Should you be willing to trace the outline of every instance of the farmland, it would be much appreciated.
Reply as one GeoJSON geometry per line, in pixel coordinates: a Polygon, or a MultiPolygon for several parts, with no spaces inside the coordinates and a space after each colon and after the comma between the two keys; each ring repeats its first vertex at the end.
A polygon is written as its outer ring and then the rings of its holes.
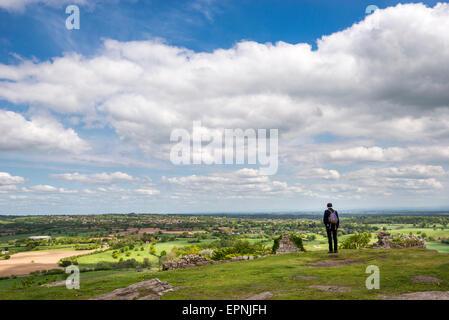
{"type": "MultiPolygon", "coordinates": [[[[327,294],[301,286],[306,283],[286,281],[295,273],[309,275],[308,263],[324,259],[327,252],[327,240],[320,215],[176,215],[128,214],[123,215],[69,216],[35,216],[17,217],[5,216],[0,218],[0,247],[2,251],[0,258],[0,298],[47,299],[60,296],[65,299],[85,298],[153,277],[168,281],[173,285],[183,286],[187,288],[165,295],[165,299],[237,298],[242,297],[252,292],[264,290],[257,282],[257,278],[276,291],[274,299],[300,299],[306,297],[313,299],[332,298],[327,294]],[[189,254],[201,254],[213,254],[208,259],[220,259],[237,255],[269,255],[259,261],[237,262],[232,264],[199,267],[187,270],[161,271],[161,267],[164,262],[177,259],[189,254]],[[306,251],[296,255],[270,256],[273,244],[278,237],[286,233],[293,233],[300,237],[306,251]],[[82,290],[74,292],[57,287],[41,288],[40,285],[65,279],[63,268],[71,264],[77,265],[81,272],[82,290]],[[282,283],[282,289],[273,282],[282,283]],[[237,268],[242,272],[236,277],[237,268]],[[201,276],[203,281],[194,281],[201,276]],[[297,292],[298,285],[301,289],[301,294],[297,292]]],[[[385,295],[418,289],[423,286],[407,282],[408,274],[421,273],[428,267],[427,273],[446,279],[449,273],[443,266],[449,259],[449,217],[443,214],[427,215],[354,215],[341,215],[341,226],[338,233],[340,244],[358,234],[368,234],[367,247],[376,242],[379,230],[393,235],[413,235],[425,241],[427,249],[373,250],[367,251],[342,249],[339,259],[348,258],[374,262],[387,268],[385,276],[393,281],[391,286],[386,286],[385,295]],[[407,272],[399,269],[398,261],[412,266],[407,272]],[[401,286],[396,290],[394,284],[401,286]]],[[[365,276],[353,265],[343,267],[341,276],[335,276],[340,284],[354,288],[351,292],[338,294],[337,298],[377,298],[357,287],[356,280],[365,276]],[[355,280],[348,281],[349,274],[354,274],[355,280]]],[[[323,285],[330,280],[318,269],[313,272],[321,279],[316,285],[323,285]]]]}

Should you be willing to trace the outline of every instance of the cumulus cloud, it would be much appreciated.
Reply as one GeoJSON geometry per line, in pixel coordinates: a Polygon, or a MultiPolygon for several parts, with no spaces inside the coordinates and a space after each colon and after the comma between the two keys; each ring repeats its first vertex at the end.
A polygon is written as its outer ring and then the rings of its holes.
{"type": "Polygon", "coordinates": [[[108,39],[97,56],[89,57],[71,54],[42,63],[25,62],[17,66],[0,66],[0,97],[16,103],[36,103],[61,113],[100,113],[123,140],[133,142],[150,154],[157,154],[156,145],[167,144],[170,131],[176,127],[190,128],[193,120],[202,120],[203,124],[210,127],[279,128],[282,136],[310,136],[328,131],[338,136],[349,137],[367,136],[400,141],[449,137],[449,113],[447,103],[449,96],[449,68],[445,62],[449,55],[449,4],[438,4],[433,9],[420,4],[408,4],[377,11],[379,25],[375,27],[369,17],[347,29],[324,37],[318,41],[318,49],[314,52],[308,44],[291,44],[280,42],[273,44],[261,44],[249,41],[239,42],[231,49],[218,49],[211,53],[197,52],[155,41],[123,42],[108,39]]]}
{"type": "Polygon", "coordinates": [[[63,188],[59,188],[49,185],[36,185],[34,186],[28,187],[24,187],[22,188],[22,192],[29,193],[43,193],[43,194],[47,193],[52,194],[56,193],[67,194],[71,194],[79,192],[76,190],[68,190],[63,188]]]}
{"type": "Polygon", "coordinates": [[[236,171],[221,173],[213,173],[205,175],[194,175],[178,177],[162,177],[162,182],[178,187],[175,194],[180,194],[184,197],[191,195],[196,196],[202,194],[215,195],[219,198],[229,198],[243,197],[262,198],[277,195],[292,195],[296,193],[307,194],[309,192],[298,185],[290,185],[284,181],[273,180],[269,177],[260,174],[259,170],[253,169],[245,168],[236,171]]]}
{"type": "Polygon", "coordinates": [[[151,196],[160,194],[160,191],[156,189],[138,189],[137,188],[136,193],[148,196],[151,196]]]}
{"type": "Polygon", "coordinates": [[[12,185],[21,184],[25,182],[25,180],[23,177],[17,176],[13,176],[10,174],[6,172],[0,172],[0,186],[7,185],[12,185]]]}
{"type": "Polygon", "coordinates": [[[350,172],[344,175],[347,178],[357,178],[376,177],[399,178],[422,179],[433,178],[437,177],[444,178],[448,173],[442,166],[422,165],[414,165],[410,166],[396,167],[376,168],[378,169],[371,168],[367,168],[360,170],[350,172]]]}
{"type": "MultiPolygon", "coordinates": [[[[250,196],[333,192],[337,194],[392,194],[397,191],[443,190],[446,179],[444,165],[449,163],[449,66],[449,4],[439,4],[432,8],[419,4],[407,4],[383,9],[348,28],[320,38],[316,51],[306,44],[239,42],[231,48],[205,52],[198,52],[157,41],[141,41],[123,42],[108,39],[96,54],[88,56],[72,53],[41,62],[23,60],[19,65],[0,65],[0,98],[15,104],[26,104],[45,109],[67,118],[77,126],[113,128],[123,146],[137,146],[148,157],[169,161],[170,133],[175,128],[190,129],[193,121],[198,120],[207,128],[279,128],[281,169],[292,172],[292,176],[307,182],[307,188],[295,182],[264,176],[252,169],[164,178],[162,182],[174,188],[173,197],[188,197],[197,193],[215,193],[234,199],[250,196]],[[363,166],[366,170],[358,172],[350,166],[363,166]]],[[[0,150],[53,149],[82,153],[88,150],[88,144],[79,138],[76,132],[50,120],[35,119],[27,120],[20,114],[2,110],[0,119],[0,150]]],[[[92,174],[69,173],[52,176],[65,181],[102,184],[131,181],[132,177],[113,177],[109,173],[92,174]]],[[[153,188],[141,186],[135,193],[153,195],[153,188]]],[[[115,192],[104,187],[91,192],[115,192]]]]}
{"type": "Polygon", "coordinates": [[[0,8],[10,11],[16,11],[23,12],[27,6],[35,4],[45,5],[53,7],[60,7],[64,5],[74,4],[79,5],[91,5],[102,0],[0,0],[0,8]]]}
{"type": "Polygon", "coordinates": [[[449,146],[421,146],[399,147],[394,147],[384,148],[376,146],[370,147],[359,146],[350,148],[333,150],[322,154],[318,156],[326,160],[343,163],[347,162],[351,163],[356,162],[395,162],[423,160],[428,161],[449,161],[449,146]]]}
{"type": "Polygon", "coordinates": [[[86,151],[90,148],[87,142],[81,139],[73,129],[65,129],[60,123],[53,119],[47,117],[39,116],[29,120],[20,114],[10,111],[0,110],[0,151],[49,151],[53,150],[74,153],[81,153],[86,151]]]}
{"type": "Polygon", "coordinates": [[[104,172],[102,173],[86,174],[82,174],[75,172],[76,173],[53,174],[49,176],[52,178],[67,181],[73,182],[93,184],[109,184],[119,182],[132,182],[137,180],[137,179],[125,173],[117,171],[119,172],[108,173],[104,172]]]}
{"type": "Polygon", "coordinates": [[[330,180],[337,180],[340,178],[340,174],[337,170],[318,168],[311,168],[313,169],[300,171],[297,175],[298,178],[305,178],[312,179],[314,178],[330,180]]]}

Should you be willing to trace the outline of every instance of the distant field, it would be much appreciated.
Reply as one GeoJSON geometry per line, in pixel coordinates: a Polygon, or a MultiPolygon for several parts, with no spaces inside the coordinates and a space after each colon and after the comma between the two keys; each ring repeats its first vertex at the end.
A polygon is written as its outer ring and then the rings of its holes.
{"type": "Polygon", "coordinates": [[[411,227],[413,228],[406,228],[397,230],[393,230],[392,229],[391,234],[399,234],[401,233],[405,235],[412,233],[415,235],[419,235],[418,232],[425,233],[428,237],[430,236],[436,238],[436,239],[440,237],[449,237],[449,229],[442,230],[440,229],[435,230],[431,228],[415,228],[411,227]]]}
{"type": "Polygon", "coordinates": [[[449,253],[449,244],[440,243],[438,242],[428,242],[430,243],[426,243],[426,248],[433,250],[437,250],[438,252],[445,253],[449,253]]]}
{"type": "MultiPolygon", "coordinates": [[[[10,259],[0,261],[0,276],[5,276],[25,274],[38,270],[45,270],[58,268],[57,262],[61,259],[67,257],[80,254],[80,251],[54,251],[50,252],[44,251],[31,251],[29,252],[23,252],[12,255],[10,259]]],[[[92,251],[84,251],[84,255],[90,252],[92,251]]]]}
{"type": "MultiPolygon", "coordinates": [[[[77,259],[80,267],[90,267],[100,262],[118,262],[121,257],[123,260],[132,259],[142,262],[145,258],[149,258],[152,263],[158,263],[158,258],[150,254],[149,255],[150,244],[145,244],[142,246],[137,246],[134,248],[138,248],[138,251],[132,250],[130,256],[126,256],[125,253],[119,253],[119,258],[115,260],[112,256],[113,249],[106,250],[106,251],[94,254],[81,257],[77,259]],[[143,251],[139,250],[143,247],[144,249],[143,251]]],[[[198,243],[188,243],[188,241],[183,239],[174,241],[157,243],[155,246],[157,254],[165,250],[168,254],[174,247],[182,247],[190,245],[194,245],[198,243]]],[[[202,240],[202,244],[203,243],[214,241],[214,239],[208,239],[206,240],[202,240]]],[[[83,252],[79,250],[80,254],[83,252]]]]}

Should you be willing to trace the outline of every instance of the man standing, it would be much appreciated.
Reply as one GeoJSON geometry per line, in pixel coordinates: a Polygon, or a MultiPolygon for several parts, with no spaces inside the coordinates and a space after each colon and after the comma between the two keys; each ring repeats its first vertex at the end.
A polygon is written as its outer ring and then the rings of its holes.
{"type": "Polygon", "coordinates": [[[338,212],[332,208],[332,203],[328,203],[327,206],[328,209],[324,212],[323,222],[326,228],[327,235],[329,244],[329,252],[327,253],[337,253],[338,251],[337,232],[339,225],[339,221],[338,212]],[[333,244],[332,246],[332,242],[333,240],[333,244]]]}

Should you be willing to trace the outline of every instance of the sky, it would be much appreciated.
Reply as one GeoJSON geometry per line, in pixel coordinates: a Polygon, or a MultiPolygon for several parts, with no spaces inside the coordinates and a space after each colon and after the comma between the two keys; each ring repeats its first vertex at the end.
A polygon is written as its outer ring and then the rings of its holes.
{"type": "MultiPolygon", "coordinates": [[[[287,0],[283,1],[157,0],[0,0],[0,214],[78,214],[143,212],[168,213],[318,211],[331,201],[339,212],[358,210],[449,208],[449,21],[449,3],[435,2],[287,0]],[[193,133],[194,122],[201,122],[201,132],[210,135],[223,129],[278,130],[277,171],[267,175],[260,163],[226,164],[175,164],[171,156],[176,141],[170,139],[175,129],[193,133]],[[68,29],[66,8],[71,4],[79,7],[80,29],[68,29]]],[[[207,158],[219,147],[212,144],[192,156],[207,158]]]]}

